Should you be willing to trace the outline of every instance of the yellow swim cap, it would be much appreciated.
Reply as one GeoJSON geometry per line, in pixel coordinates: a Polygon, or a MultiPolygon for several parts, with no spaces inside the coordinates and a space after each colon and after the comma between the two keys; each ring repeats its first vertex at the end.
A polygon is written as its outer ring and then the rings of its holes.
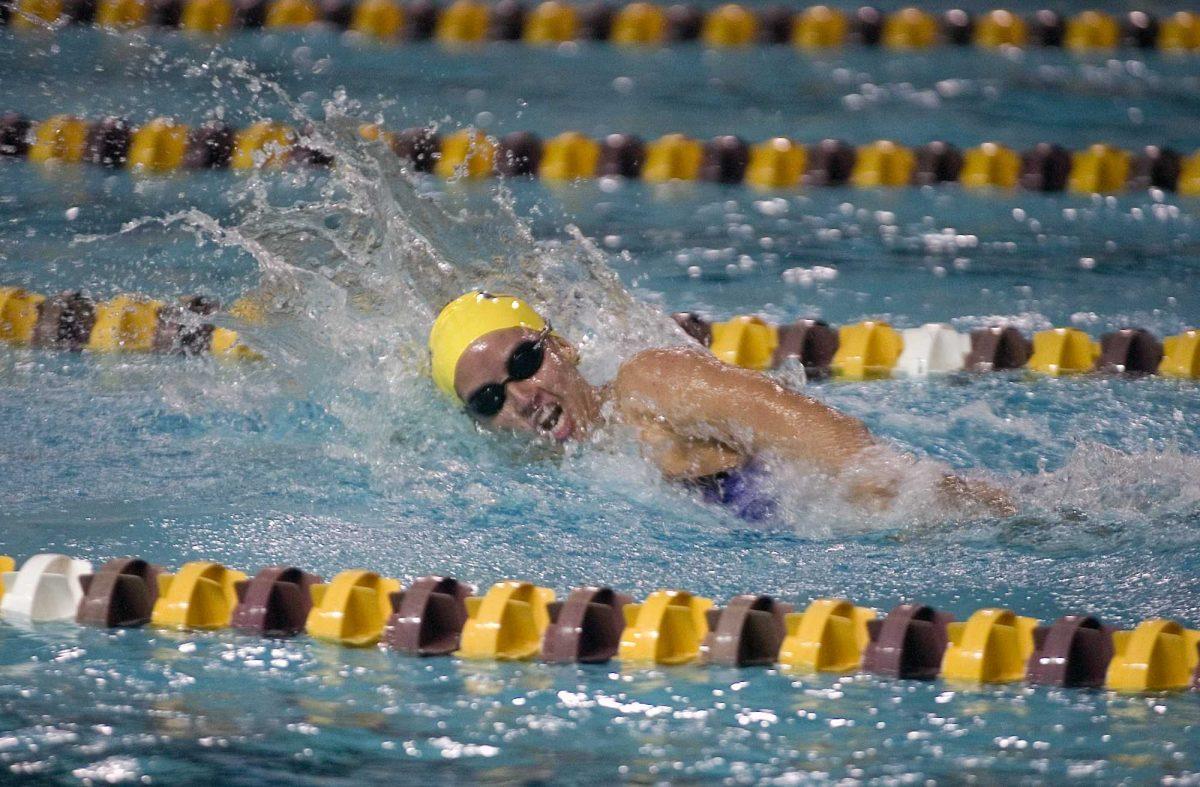
{"type": "Polygon", "coordinates": [[[542,331],[547,323],[535,310],[522,300],[513,296],[471,291],[457,298],[442,309],[432,327],[429,338],[433,379],[440,389],[460,401],[454,386],[456,366],[460,358],[470,345],[484,336],[495,331],[516,327],[524,327],[537,331],[542,331]]]}

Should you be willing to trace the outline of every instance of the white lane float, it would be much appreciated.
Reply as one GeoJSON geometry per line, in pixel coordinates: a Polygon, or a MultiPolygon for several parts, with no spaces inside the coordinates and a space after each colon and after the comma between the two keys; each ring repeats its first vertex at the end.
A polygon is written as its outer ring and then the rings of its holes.
{"type": "Polygon", "coordinates": [[[929,375],[962,371],[965,367],[965,359],[971,348],[970,336],[956,331],[951,325],[943,323],[930,323],[902,331],[903,349],[894,369],[894,374],[912,377],[924,377],[929,375]]]}
{"type": "Polygon", "coordinates": [[[92,573],[92,564],[87,561],[53,553],[43,553],[31,557],[16,571],[4,572],[3,577],[5,591],[0,601],[0,615],[7,619],[21,619],[36,622],[59,620],[73,620],[83,595],[80,576],[92,573]]]}

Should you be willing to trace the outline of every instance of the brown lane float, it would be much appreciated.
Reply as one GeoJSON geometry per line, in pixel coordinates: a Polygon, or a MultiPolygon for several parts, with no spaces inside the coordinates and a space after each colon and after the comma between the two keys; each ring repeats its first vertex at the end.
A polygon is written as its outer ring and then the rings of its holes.
{"type": "Polygon", "coordinates": [[[496,167],[499,174],[507,176],[537,176],[542,156],[542,141],[533,133],[520,131],[507,134],[498,141],[496,156],[496,167]]]}
{"type": "Polygon", "coordinates": [[[244,632],[276,637],[294,636],[304,631],[307,617],[313,605],[311,587],[322,583],[322,578],[293,566],[274,566],[261,569],[251,580],[237,583],[238,603],[232,612],[231,627],[244,632]]]}
{"type": "Polygon", "coordinates": [[[1108,666],[1113,656],[1112,630],[1104,626],[1093,616],[1069,615],[1060,618],[1050,626],[1040,626],[1034,630],[1034,651],[1028,661],[1026,678],[1029,683],[1062,687],[1099,687],[1104,685],[1108,666]]]}
{"type": "Polygon", "coordinates": [[[809,147],[807,166],[803,179],[804,185],[819,186],[838,186],[845,185],[849,182],[857,156],[855,148],[845,141],[836,139],[826,139],[809,147]]]}
{"type": "Polygon", "coordinates": [[[557,663],[605,663],[617,655],[621,634],[625,626],[622,607],[633,601],[631,597],[607,587],[586,586],[573,589],[564,602],[552,602],[549,606],[551,621],[544,635],[541,656],[544,661],[557,663]]]}
{"type": "Polygon", "coordinates": [[[471,587],[453,578],[437,576],[427,576],[417,580],[406,590],[393,596],[394,613],[387,620],[384,640],[389,647],[403,653],[419,656],[432,656],[449,655],[459,648],[461,633],[467,619],[466,599],[472,595],[471,587]]]}
{"type": "Polygon", "coordinates": [[[183,162],[184,166],[191,169],[224,169],[228,167],[233,153],[235,133],[230,125],[217,121],[210,121],[189,131],[187,138],[183,162]]]}
{"type": "Polygon", "coordinates": [[[1163,346],[1161,341],[1150,332],[1140,328],[1125,328],[1118,331],[1106,334],[1101,337],[1101,353],[1095,369],[1100,372],[1132,375],[1136,376],[1153,374],[1157,372],[1163,357],[1163,346]]]}
{"type": "Polygon", "coordinates": [[[1018,369],[1024,366],[1032,355],[1032,342],[1014,326],[994,326],[972,330],[970,336],[970,349],[964,365],[968,371],[982,372],[1018,369]]]}
{"type": "Polygon", "coordinates": [[[1053,192],[1062,191],[1066,188],[1071,169],[1072,160],[1070,152],[1060,145],[1049,143],[1039,143],[1023,154],[1019,182],[1022,188],[1032,191],[1053,192]]]}
{"type": "Polygon", "coordinates": [[[880,675],[898,678],[930,680],[938,676],[941,668],[942,657],[948,644],[947,625],[955,619],[948,613],[942,613],[927,605],[906,603],[896,606],[883,620],[874,620],[867,623],[870,641],[864,652],[862,666],[864,671],[880,675]]]}
{"type": "Polygon", "coordinates": [[[132,138],[132,129],[126,121],[117,117],[106,117],[92,124],[88,131],[85,147],[84,160],[88,163],[112,169],[124,167],[128,158],[128,153],[132,138]]]}
{"type": "Polygon", "coordinates": [[[158,597],[157,578],[165,569],[138,558],[119,558],[108,561],[94,574],[81,576],[80,581],[84,594],[77,611],[76,620],[79,624],[104,628],[141,627],[150,621],[152,609],[158,597]]]}
{"type": "Polygon", "coordinates": [[[840,342],[838,331],[824,321],[816,319],[802,319],[778,327],[778,343],[774,352],[772,366],[779,367],[793,359],[801,363],[808,379],[820,379],[830,376],[832,363],[840,342]]]}
{"type": "Polygon", "coordinates": [[[192,356],[203,354],[210,348],[214,326],[210,323],[201,322],[201,318],[215,314],[219,309],[219,302],[203,296],[188,296],[180,299],[176,304],[168,304],[160,309],[153,347],[154,352],[192,356]]]}
{"type": "Polygon", "coordinates": [[[934,141],[918,147],[915,151],[915,163],[912,180],[913,186],[935,185],[957,181],[963,167],[964,159],[962,152],[951,144],[940,141],[934,141]]]}
{"type": "Polygon", "coordinates": [[[645,158],[645,143],[638,137],[630,134],[614,133],[605,136],[600,142],[600,151],[596,171],[597,177],[616,176],[632,179],[640,177],[645,158]]]}
{"type": "Polygon", "coordinates": [[[49,297],[42,305],[31,343],[34,347],[72,351],[80,351],[86,345],[95,322],[95,303],[78,291],[65,291],[49,297]]]}
{"type": "Polygon", "coordinates": [[[749,162],[750,151],[747,143],[736,135],[721,135],[714,138],[705,143],[699,174],[701,180],[726,184],[736,184],[742,181],[749,162]]]}
{"type": "Polygon", "coordinates": [[[770,666],[776,662],[786,631],[785,615],[793,610],[792,605],[780,602],[768,595],[743,594],[735,597],[723,608],[706,611],[709,629],[701,645],[701,661],[708,664],[737,667],[750,666],[770,666]]]}

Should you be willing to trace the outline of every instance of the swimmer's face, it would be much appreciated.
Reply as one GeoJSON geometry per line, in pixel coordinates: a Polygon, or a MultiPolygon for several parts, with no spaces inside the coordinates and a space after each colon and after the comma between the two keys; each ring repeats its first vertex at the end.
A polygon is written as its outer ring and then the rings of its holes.
{"type": "Polygon", "coordinates": [[[475,341],[461,356],[455,369],[455,386],[458,396],[467,404],[467,411],[479,422],[490,428],[534,433],[545,439],[560,443],[586,433],[597,419],[598,405],[596,392],[577,370],[573,349],[562,339],[526,328],[516,327],[492,332],[475,341]],[[493,415],[476,413],[473,403],[489,399],[478,392],[492,385],[491,393],[496,392],[495,386],[511,378],[521,365],[509,363],[516,353],[520,361],[528,361],[532,344],[540,341],[542,360],[540,366],[526,379],[511,380],[504,384],[503,406],[493,415]]]}

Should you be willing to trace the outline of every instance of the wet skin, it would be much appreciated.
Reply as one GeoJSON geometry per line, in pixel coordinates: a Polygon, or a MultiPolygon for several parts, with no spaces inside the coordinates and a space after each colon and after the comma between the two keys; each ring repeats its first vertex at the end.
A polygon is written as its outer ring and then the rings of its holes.
{"type": "MultiPolygon", "coordinates": [[[[494,418],[476,418],[488,428],[532,433],[557,442],[582,438],[602,423],[601,405],[614,420],[635,429],[645,453],[669,479],[696,478],[735,468],[762,451],[773,451],[832,471],[873,442],[861,423],[798,393],[786,391],[760,374],[722,364],[707,353],[684,347],[644,351],[623,363],[614,382],[602,388],[593,387],[577,370],[577,351],[560,336],[547,337],[543,365],[530,379],[508,382],[504,407],[494,418]],[[790,431],[793,439],[772,439],[790,431]],[[780,409],[791,417],[780,421],[780,409]]],[[[537,331],[517,327],[486,334],[471,345],[456,364],[455,389],[464,402],[482,386],[506,380],[508,359],[519,344],[539,338],[537,331]]]]}
{"type": "MultiPolygon", "coordinates": [[[[532,432],[560,443],[586,435],[600,420],[601,394],[581,376],[577,368],[575,351],[564,341],[552,335],[546,338],[543,364],[532,377],[507,383],[505,405],[495,417],[476,419],[492,429],[532,432]]],[[[537,340],[539,333],[530,329],[518,327],[488,333],[470,345],[458,361],[455,372],[455,389],[464,402],[483,385],[504,381],[508,376],[507,363],[514,349],[523,342],[537,340]]]]}
{"type": "MultiPolygon", "coordinates": [[[[670,479],[698,478],[741,466],[750,457],[768,455],[835,476],[848,468],[879,467],[879,472],[854,480],[847,493],[851,500],[872,508],[886,508],[894,496],[901,476],[913,458],[876,441],[861,421],[784,387],[761,374],[722,363],[704,351],[685,347],[646,350],[625,361],[611,384],[595,388],[577,371],[577,351],[560,336],[547,336],[542,366],[529,379],[507,382],[504,406],[494,417],[476,419],[490,429],[532,433],[558,443],[586,437],[608,417],[636,430],[646,456],[670,479]]],[[[482,386],[508,379],[508,359],[521,342],[538,340],[539,332],[519,327],[492,332],[475,341],[459,359],[455,373],[455,390],[464,402],[482,386]]],[[[952,504],[981,504],[1002,516],[1015,512],[1004,490],[947,474],[939,494],[952,504]]]]}

